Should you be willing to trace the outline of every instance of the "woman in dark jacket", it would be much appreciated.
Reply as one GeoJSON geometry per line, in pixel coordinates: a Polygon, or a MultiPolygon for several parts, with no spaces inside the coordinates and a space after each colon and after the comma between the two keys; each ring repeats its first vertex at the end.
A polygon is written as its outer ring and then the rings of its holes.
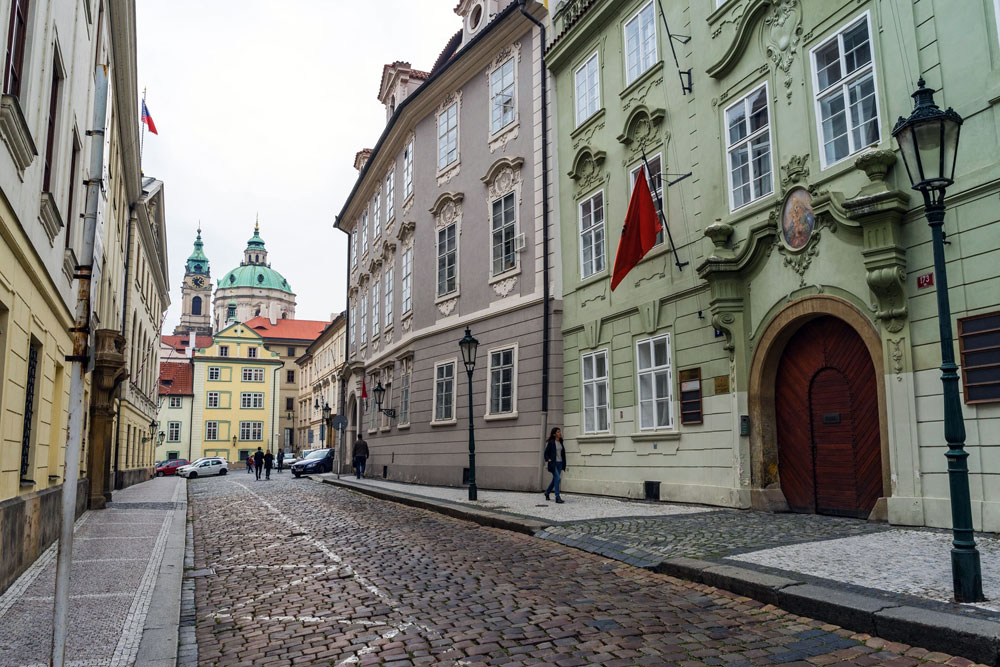
{"type": "Polygon", "coordinates": [[[551,432],[544,450],[544,457],[548,471],[553,475],[552,480],[545,492],[545,499],[550,501],[550,493],[555,492],[555,503],[564,503],[560,496],[560,484],[561,474],[566,468],[566,455],[560,428],[554,427],[551,432]]]}

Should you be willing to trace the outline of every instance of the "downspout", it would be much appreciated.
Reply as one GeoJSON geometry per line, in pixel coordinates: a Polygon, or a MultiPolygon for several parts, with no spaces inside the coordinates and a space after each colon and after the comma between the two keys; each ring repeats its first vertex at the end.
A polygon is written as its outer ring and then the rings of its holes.
{"type": "Polygon", "coordinates": [[[526,0],[517,0],[522,14],[540,29],[540,71],[542,147],[543,249],[544,260],[543,267],[543,325],[541,410],[546,420],[548,411],[551,337],[550,326],[550,319],[549,218],[548,117],[547,84],[545,57],[546,31],[544,24],[529,13],[526,7],[526,0]]]}
{"type": "MultiPolygon", "coordinates": [[[[335,219],[334,228],[339,230],[347,236],[347,247],[348,255],[345,267],[345,310],[343,314],[345,322],[345,335],[344,360],[341,368],[339,381],[340,385],[341,407],[344,417],[347,418],[346,409],[346,367],[350,353],[351,341],[350,334],[351,330],[349,294],[350,288],[351,261],[352,263],[350,236],[346,231],[339,226],[340,219],[337,215],[335,219]]],[[[340,468],[343,469],[343,458],[346,454],[343,441],[347,431],[346,427],[341,433],[340,451],[343,455],[339,463],[340,468]]]]}
{"type": "MultiPolygon", "coordinates": [[[[135,213],[134,205],[130,205],[130,213],[128,227],[125,261],[124,288],[122,311],[121,334],[126,340],[127,316],[129,289],[129,271],[132,255],[132,239],[135,213]]],[[[122,399],[119,398],[118,418],[116,422],[115,436],[114,475],[113,488],[117,489],[119,467],[120,445],[121,407],[122,399]]],[[[120,388],[122,392],[128,391],[128,387],[123,382],[120,388]]],[[[130,372],[135,370],[130,368],[130,372]]]]}

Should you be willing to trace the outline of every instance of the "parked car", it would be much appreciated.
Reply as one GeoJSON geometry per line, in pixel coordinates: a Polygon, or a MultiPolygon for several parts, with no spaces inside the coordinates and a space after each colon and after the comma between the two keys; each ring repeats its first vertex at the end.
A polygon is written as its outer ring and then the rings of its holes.
{"type": "Polygon", "coordinates": [[[191,479],[199,477],[217,475],[226,475],[228,472],[228,464],[225,459],[218,457],[209,457],[201,459],[190,465],[180,467],[177,471],[178,475],[191,479]]]}
{"type": "Polygon", "coordinates": [[[293,464],[290,468],[295,477],[299,477],[303,474],[314,473],[329,472],[333,471],[334,457],[332,449],[321,449],[312,451],[302,459],[293,464]]]}
{"type": "Polygon", "coordinates": [[[171,475],[175,475],[179,469],[184,466],[190,465],[189,461],[185,459],[175,459],[165,461],[156,467],[155,472],[156,476],[159,477],[171,475]]]}
{"type": "Polygon", "coordinates": [[[287,452],[284,457],[282,461],[283,467],[288,468],[293,464],[300,460],[293,452],[287,452]]]}

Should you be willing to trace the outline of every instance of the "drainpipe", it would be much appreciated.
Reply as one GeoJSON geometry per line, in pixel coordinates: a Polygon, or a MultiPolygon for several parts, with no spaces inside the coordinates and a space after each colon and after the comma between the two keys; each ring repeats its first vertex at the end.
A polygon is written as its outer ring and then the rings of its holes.
{"type": "MultiPolygon", "coordinates": [[[[543,320],[541,405],[542,419],[542,439],[547,438],[548,416],[551,334],[550,299],[550,290],[549,205],[548,114],[547,85],[547,75],[545,59],[546,31],[545,25],[529,13],[526,7],[526,0],[518,0],[520,11],[526,18],[537,26],[540,31],[540,72],[542,153],[542,190],[543,208],[542,212],[543,232],[543,320]]],[[[539,485],[545,472],[539,463],[539,485]]]]}
{"type": "Polygon", "coordinates": [[[58,545],[54,599],[51,665],[62,667],[65,661],[65,647],[68,630],[68,617],[73,538],[83,432],[84,390],[85,365],[93,358],[94,350],[89,349],[90,324],[92,311],[91,294],[98,207],[103,167],[103,146],[108,94],[107,70],[99,65],[95,72],[95,103],[91,146],[90,175],[87,181],[87,200],[79,264],[75,269],[77,284],[77,296],[74,325],[71,330],[73,341],[73,354],[66,359],[72,363],[68,428],[61,506],[62,518],[58,545]]]}

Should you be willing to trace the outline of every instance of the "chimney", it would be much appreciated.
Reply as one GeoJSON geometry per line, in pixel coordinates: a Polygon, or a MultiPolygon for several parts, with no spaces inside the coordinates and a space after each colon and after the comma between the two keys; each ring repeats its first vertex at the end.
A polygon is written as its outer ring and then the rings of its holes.
{"type": "Polygon", "coordinates": [[[358,152],[355,157],[354,166],[356,170],[361,171],[364,167],[370,157],[372,153],[372,149],[365,148],[358,152]]]}

